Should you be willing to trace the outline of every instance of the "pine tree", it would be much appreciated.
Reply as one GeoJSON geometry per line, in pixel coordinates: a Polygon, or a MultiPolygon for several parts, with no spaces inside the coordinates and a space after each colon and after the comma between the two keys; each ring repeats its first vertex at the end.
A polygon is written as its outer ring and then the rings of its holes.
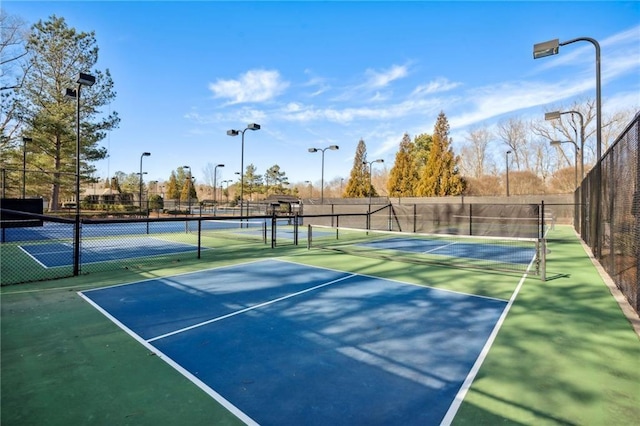
{"type": "Polygon", "coordinates": [[[250,200],[252,194],[260,191],[263,181],[262,175],[256,173],[257,169],[254,164],[250,164],[246,166],[244,178],[244,187],[245,185],[244,193],[249,195],[248,196],[250,200]]]}
{"type": "Polygon", "coordinates": [[[358,143],[354,157],[354,161],[349,180],[346,186],[345,191],[343,196],[349,198],[360,198],[369,196],[369,171],[366,162],[367,158],[365,141],[361,139],[358,143]]]}
{"type": "Polygon", "coordinates": [[[166,190],[166,195],[167,199],[171,199],[175,200],[180,198],[181,187],[178,183],[176,172],[172,171],[170,175],[169,181],[166,190]]]}
{"type": "Polygon", "coordinates": [[[276,194],[283,194],[286,192],[284,186],[289,184],[288,179],[285,172],[281,171],[280,167],[276,164],[268,169],[265,174],[265,196],[268,196],[268,192],[272,192],[276,194]]]}
{"type": "Polygon", "coordinates": [[[97,81],[92,87],[83,87],[81,91],[80,116],[81,149],[80,154],[82,176],[89,176],[96,170],[92,163],[107,156],[106,149],[97,144],[107,136],[105,132],[118,126],[119,119],[115,111],[108,115],[101,114],[99,108],[110,103],[115,97],[112,80],[108,69],[104,72],[93,68],[98,61],[98,50],[94,32],[84,33],[68,27],[64,19],[52,15],[47,22],[40,21],[34,25],[27,41],[28,66],[23,85],[16,89],[16,101],[18,116],[25,126],[24,133],[33,139],[28,145],[30,168],[52,171],[38,175],[40,182],[34,182],[35,187],[49,187],[49,209],[57,210],[61,194],[74,194],[76,147],[76,100],[65,98],[64,88],[77,89],[78,85],[76,81],[80,72],[93,74],[97,81]]]}
{"type": "Polygon", "coordinates": [[[389,179],[387,183],[387,189],[390,197],[409,197],[414,196],[415,188],[418,181],[418,174],[412,154],[415,150],[415,146],[407,133],[405,133],[397,151],[394,164],[390,172],[389,179]]]}
{"type": "Polygon", "coordinates": [[[459,160],[454,154],[451,147],[452,141],[449,137],[449,125],[444,112],[440,112],[435,125],[431,148],[429,152],[429,156],[421,174],[417,192],[419,196],[441,196],[460,195],[464,189],[464,181],[460,175],[457,164],[459,160]]]}

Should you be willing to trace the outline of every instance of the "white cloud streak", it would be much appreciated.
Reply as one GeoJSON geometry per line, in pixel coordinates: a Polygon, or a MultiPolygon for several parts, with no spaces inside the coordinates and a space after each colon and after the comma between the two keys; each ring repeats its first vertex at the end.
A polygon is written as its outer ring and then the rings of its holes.
{"type": "Polygon", "coordinates": [[[256,103],[270,101],[285,91],[289,84],[288,82],[282,80],[279,72],[274,70],[250,70],[243,74],[237,80],[227,80],[219,79],[214,83],[209,83],[209,88],[213,93],[215,98],[219,98],[228,99],[228,104],[251,103],[256,103]]]}

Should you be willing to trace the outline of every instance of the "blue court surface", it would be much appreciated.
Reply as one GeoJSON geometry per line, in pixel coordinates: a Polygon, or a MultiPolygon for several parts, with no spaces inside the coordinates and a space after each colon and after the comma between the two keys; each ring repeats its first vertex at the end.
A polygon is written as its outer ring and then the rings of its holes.
{"type": "Polygon", "coordinates": [[[448,241],[441,239],[420,239],[399,237],[363,243],[359,245],[377,249],[384,249],[445,256],[471,259],[497,261],[505,261],[509,263],[520,264],[525,265],[529,264],[536,255],[536,251],[534,246],[528,247],[485,243],[469,243],[458,241],[448,241]]]}
{"type": "MultiPolygon", "coordinates": [[[[198,250],[196,245],[174,242],[149,236],[141,236],[139,237],[128,237],[124,240],[118,239],[84,240],[81,245],[81,259],[84,264],[157,256],[194,251],[198,250]]],[[[52,242],[43,244],[29,244],[21,245],[20,248],[33,259],[45,268],[68,266],[73,265],[73,243],[52,242]]]]}
{"type": "Polygon", "coordinates": [[[436,425],[442,421],[506,307],[507,301],[481,297],[278,260],[265,260],[82,292],[78,293],[122,328],[204,390],[247,424],[280,425],[371,425],[436,425]]]}

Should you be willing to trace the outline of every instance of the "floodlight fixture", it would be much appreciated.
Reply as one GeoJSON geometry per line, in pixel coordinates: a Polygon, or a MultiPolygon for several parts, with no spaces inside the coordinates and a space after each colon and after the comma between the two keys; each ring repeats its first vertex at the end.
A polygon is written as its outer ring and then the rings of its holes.
{"type": "Polygon", "coordinates": [[[549,112],[545,113],[545,120],[548,121],[561,118],[561,114],[560,111],[551,111],[553,112],[549,112]]]}
{"type": "Polygon", "coordinates": [[[87,86],[89,87],[94,85],[96,81],[96,80],[95,76],[81,72],[77,81],[79,85],[87,86]]]}
{"type": "Polygon", "coordinates": [[[559,50],[560,42],[559,44],[559,39],[554,39],[552,40],[535,44],[533,50],[533,55],[534,59],[550,56],[558,54],[559,50]]]}
{"type": "Polygon", "coordinates": [[[313,147],[308,149],[308,152],[312,153],[319,152],[319,150],[322,154],[321,175],[321,202],[319,203],[323,204],[324,202],[324,194],[323,196],[324,188],[324,155],[326,150],[337,150],[340,148],[336,145],[330,145],[330,146],[323,148],[317,148],[313,147]]]}

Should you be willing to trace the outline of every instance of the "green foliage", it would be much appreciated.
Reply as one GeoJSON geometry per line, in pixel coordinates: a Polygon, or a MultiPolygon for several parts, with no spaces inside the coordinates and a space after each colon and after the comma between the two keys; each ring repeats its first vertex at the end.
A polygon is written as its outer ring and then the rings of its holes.
{"type": "Polygon", "coordinates": [[[458,166],[459,159],[454,156],[451,146],[452,141],[449,137],[449,125],[444,112],[440,112],[434,127],[434,131],[432,142],[427,161],[420,174],[420,179],[417,188],[417,196],[442,196],[461,195],[465,188],[465,183],[459,173],[458,166]]]}
{"type": "Polygon", "coordinates": [[[276,194],[285,194],[289,191],[285,187],[285,185],[289,185],[288,179],[285,172],[281,171],[280,167],[276,164],[268,169],[265,174],[265,196],[269,196],[269,192],[276,194]]]}
{"type": "Polygon", "coordinates": [[[262,175],[255,173],[258,172],[254,164],[250,164],[245,168],[244,181],[244,188],[243,192],[251,198],[251,194],[258,192],[260,192],[263,182],[262,175]]]}
{"type": "Polygon", "coordinates": [[[104,72],[93,68],[98,61],[98,50],[94,32],[84,33],[69,27],[63,18],[52,16],[46,21],[39,21],[33,27],[26,45],[29,54],[23,85],[16,89],[16,117],[24,123],[24,134],[33,139],[28,145],[29,167],[34,169],[51,170],[51,174],[42,174],[36,186],[49,188],[50,210],[57,210],[61,193],[73,187],[75,179],[76,137],[76,99],[67,99],[63,92],[66,87],[78,91],[77,77],[80,72],[90,73],[96,77],[96,85],[80,88],[80,122],[81,146],[80,155],[82,176],[89,176],[96,170],[92,163],[106,157],[106,150],[97,144],[106,137],[107,131],[118,126],[119,119],[115,111],[107,115],[101,113],[100,107],[111,103],[115,96],[112,80],[108,70],[104,72]]]}
{"type": "Polygon", "coordinates": [[[369,196],[369,174],[368,165],[363,163],[367,161],[366,152],[366,143],[361,139],[358,143],[354,157],[354,161],[349,180],[346,186],[343,196],[349,198],[361,198],[369,196]]]}
{"type": "Polygon", "coordinates": [[[172,200],[179,199],[180,195],[181,187],[178,182],[177,176],[175,171],[172,171],[170,175],[169,181],[166,190],[166,194],[167,198],[172,200]]]}
{"type": "Polygon", "coordinates": [[[414,139],[412,153],[413,160],[416,173],[420,173],[420,172],[425,166],[427,162],[433,141],[433,137],[429,134],[423,133],[424,134],[417,135],[414,139]]]}
{"type": "Polygon", "coordinates": [[[409,197],[414,196],[415,188],[418,181],[418,171],[412,154],[416,151],[415,143],[412,143],[409,135],[405,133],[397,151],[394,164],[390,172],[389,179],[387,183],[387,189],[390,196],[395,197],[409,197]]]}
{"type": "Polygon", "coordinates": [[[154,210],[162,210],[164,207],[164,199],[159,195],[156,194],[149,197],[149,209],[154,210]]]}

